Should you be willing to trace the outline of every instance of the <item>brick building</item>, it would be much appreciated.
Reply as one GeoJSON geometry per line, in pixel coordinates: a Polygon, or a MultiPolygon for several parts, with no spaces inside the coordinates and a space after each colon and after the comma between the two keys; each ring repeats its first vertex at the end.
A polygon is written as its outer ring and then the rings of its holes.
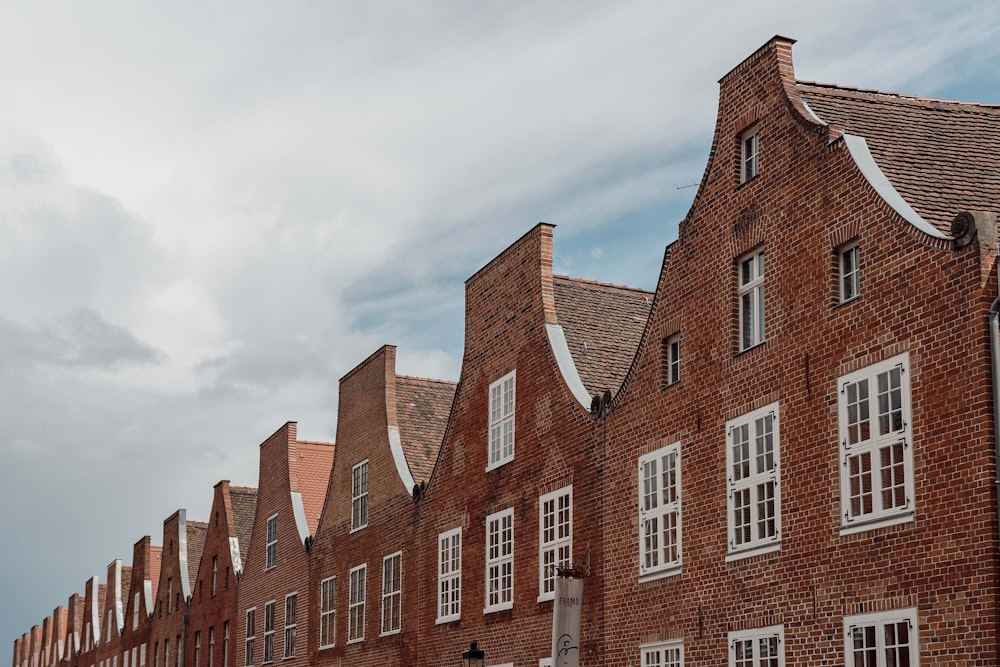
{"type": "Polygon", "coordinates": [[[396,375],[394,346],[383,346],[340,380],[336,453],[319,527],[311,553],[311,576],[309,590],[314,593],[309,612],[311,626],[319,629],[309,634],[309,648],[313,665],[345,664],[356,665],[416,664],[418,620],[412,606],[422,577],[430,576],[417,557],[416,543],[417,513],[415,503],[432,472],[455,393],[455,383],[396,375]]]}
{"type": "Polygon", "coordinates": [[[125,667],[147,667],[134,648],[152,643],[153,667],[224,667],[454,664],[472,639],[486,651],[488,665],[544,666],[550,659],[554,567],[571,565],[584,580],[580,665],[630,667],[833,665],[998,665],[1000,550],[997,491],[1000,342],[996,220],[1000,210],[1000,107],[933,100],[801,81],[793,73],[790,40],[776,36],[721,79],[717,125],[705,173],[677,240],[667,246],[655,293],[552,275],[553,225],[536,225],[467,281],[464,358],[459,384],[396,375],[394,346],[382,347],[341,379],[336,456],[332,444],[300,442],[290,422],[262,443],[255,505],[245,490],[219,483],[208,524],[189,523],[183,510],[165,521],[162,565],[147,538],[136,545],[129,585],[114,563],[105,589],[95,578],[59,612],[14,642],[14,667],[40,667],[64,638],[63,667],[125,667]],[[219,648],[218,627],[233,622],[230,653],[219,648]],[[217,591],[222,567],[231,567],[236,590],[217,591]]]}

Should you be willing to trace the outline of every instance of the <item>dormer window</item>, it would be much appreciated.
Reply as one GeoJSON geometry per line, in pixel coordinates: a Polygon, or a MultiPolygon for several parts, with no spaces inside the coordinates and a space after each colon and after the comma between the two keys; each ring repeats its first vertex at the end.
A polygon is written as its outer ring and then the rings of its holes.
{"type": "Polygon", "coordinates": [[[740,184],[745,183],[754,178],[758,175],[759,157],[759,137],[758,128],[754,127],[743,134],[741,140],[741,161],[740,184]]]}

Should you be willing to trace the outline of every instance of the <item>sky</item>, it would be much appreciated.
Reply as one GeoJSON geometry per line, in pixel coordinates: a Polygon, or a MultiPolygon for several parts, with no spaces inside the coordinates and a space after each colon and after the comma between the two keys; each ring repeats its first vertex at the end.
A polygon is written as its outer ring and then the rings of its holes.
{"type": "Polygon", "coordinates": [[[0,0],[0,377],[0,609],[0,641],[14,641],[117,560],[130,561],[132,545],[145,534],[162,543],[162,521],[180,507],[193,519],[206,520],[217,480],[256,487],[258,445],[286,421],[297,421],[302,438],[333,440],[339,379],[381,345],[396,344],[400,373],[458,380],[462,350],[464,280],[539,221],[555,223],[555,272],[653,290],[666,244],[674,240],[706,164],[715,120],[718,79],[775,34],[796,38],[793,56],[798,78],[941,98],[1000,103],[1000,11],[995,2],[923,1],[594,2],[320,1],[11,3],[0,0]]]}

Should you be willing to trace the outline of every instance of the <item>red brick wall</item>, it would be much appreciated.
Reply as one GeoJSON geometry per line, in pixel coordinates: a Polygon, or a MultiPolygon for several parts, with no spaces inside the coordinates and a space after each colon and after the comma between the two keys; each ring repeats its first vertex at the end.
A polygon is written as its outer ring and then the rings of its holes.
{"type": "Polygon", "coordinates": [[[186,510],[180,509],[164,521],[160,571],[150,635],[151,644],[147,650],[147,667],[173,667],[185,664],[185,651],[190,648],[188,628],[189,609],[188,598],[191,592],[190,580],[186,558],[200,558],[200,554],[188,553],[186,549],[188,524],[186,510]],[[158,657],[158,663],[153,663],[158,657]]]}
{"type": "Polygon", "coordinates": [[[152,583],[150,570],[152,554],[150,536],[145,536],[133,545],[132,567],[129,574],[130,580],[128,597],[123,600],[123,612],[124,627],[121,637],[122,650],[128,650],[130,655],[130,667],[140,667],[142,647],[146,644],[146,667],[151,667],[152,649],[150,644],[151,630],[151,619],[147,613],[147,599],[146,582],[152,583]],[[138,626],[134,627],[134,616],[136,609],[136,594],[138,594],[138,626]],[[134,649],[135,659],[131,658],[134,649]]]}

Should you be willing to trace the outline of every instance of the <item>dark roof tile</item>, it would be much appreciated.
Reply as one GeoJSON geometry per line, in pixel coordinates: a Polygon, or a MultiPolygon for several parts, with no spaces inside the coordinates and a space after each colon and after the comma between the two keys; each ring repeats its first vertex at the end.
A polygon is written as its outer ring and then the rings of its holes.
{"type": "Polygon", "coordinates": [[[396,410],[402,446],[413,479],[417,483],[428,480],[434,467],[447,423],[457,384],[442,380],[396,376],[396,410]]]}
{"type": "Polygon", "coordinates": [[[230,486],[229,490],[234,526],[230,527],[231,536],[238,537],[241,561],[245,562],[255,519],[255,514],[257,498],[257,489],[249,487],[238,487],[230,486]]]}

